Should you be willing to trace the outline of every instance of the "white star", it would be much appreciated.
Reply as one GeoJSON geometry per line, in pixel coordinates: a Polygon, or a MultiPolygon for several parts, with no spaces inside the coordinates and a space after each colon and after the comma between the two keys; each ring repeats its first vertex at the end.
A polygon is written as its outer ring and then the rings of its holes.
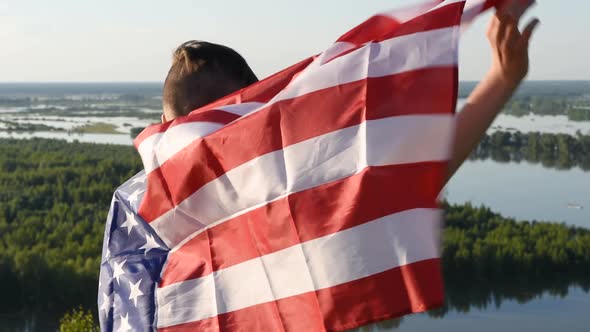
{"type": "Polygon", "coordinates": [[[141,278],[136,284],[134,284],[130,281],[129,280],[130,288],[130,294],[129,299],[134,301],[134,304],[137,308],[137,299],[140,295],[141,296],[145,294],[139,289],[139,287],[142,280],[141,278]]]}
{"type": "Polygon", "coordinates": [[[136,190],[131,194],[128,196],[129,203],[133,205],[134,204],[138,201],[138,199],[139,195],[143,193],[144,191],[137,189],[139,190],[136,190]]]}
{"type": "Polygon", "coordinates": [[[132,184],[130,185],[134,185],[140,183],[145,183],[145,181],[147,178],[148,177],[144,174],[143,176],[137,177],[133,179],[132,180],[132,184]]]}
{"type": "Polygon", "coordinates": [[[125,211],[126,217],[126,219],[124,223],[122,223],[120,227],[128,228],[127,229],[127,231],[128,235],[129,235],[133,227],[138,225],[138,223],[136,219],[134,214],[131,212],[129,212],[125,211]]]}
{"type": "Polygon", "coordinates": [[[103,293],[103,301],[101,306],[99,310],[104,310],[107,314],[110,309],[111,307],[110,299],[110,295],[109,297],[106,293],[103,293]]]}
{"type": "Polygon", "coordinates": [[[120,284],[120,282],[119,277],[125,273],[122,268],[123,268],[123,266],[126,262],[126,260],[125,260],[119,264],[116,262],[114,262],[114,269],[113,276],[117,281],[118,284],[120,284]]]}
{"type": "Polygon", "coordinates": [[[157,248],[161,247],[160,246],[150,234],[146,235],[146,244],[145,244],[141,247],[138,249],[145,249],[145,254],[146,254],[151,250],[157,248]]]}
{"type": "Polygon", "coordinates": [[[120,315],[121,319],[121,323],[117,331],[126,332],[131,330],[131,327],[128,320],[128,318],[129,320],[128,313],[124,316],[120,315]]]}

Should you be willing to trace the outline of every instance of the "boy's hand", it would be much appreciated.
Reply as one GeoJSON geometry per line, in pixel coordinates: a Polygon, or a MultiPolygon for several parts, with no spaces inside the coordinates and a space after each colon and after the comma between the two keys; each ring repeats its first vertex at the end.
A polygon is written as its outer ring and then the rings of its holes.
{"type": "Polygon", "coordinates": [[[539,22],[536,18],[530,21],[521,32],[518,27],[520,19],[526,10],[534,4],[535,0],[508,0],[503,7],[499,8],[489,25],[487,36],[492,48],[492,64],[490,75],[511,87],[515,88],[526,75],[529,67],[528,48],[533,31],[539,22]]]}

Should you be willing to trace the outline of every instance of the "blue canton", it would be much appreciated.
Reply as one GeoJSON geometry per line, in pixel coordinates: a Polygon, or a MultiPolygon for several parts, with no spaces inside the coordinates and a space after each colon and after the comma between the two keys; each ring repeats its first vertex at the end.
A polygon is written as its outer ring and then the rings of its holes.
{"type": "Polygon", "coordinates": [[[156,314],[155,291],[169,249],[161,240],[148,223],[138,216],[137,211],[146,190],[146,173],[142,171],[133,177],[116,190],[113,197],[107,219],[104,237],[99,283],[98,298],[99,318],[101,331],[156,331],[156,314]]]}

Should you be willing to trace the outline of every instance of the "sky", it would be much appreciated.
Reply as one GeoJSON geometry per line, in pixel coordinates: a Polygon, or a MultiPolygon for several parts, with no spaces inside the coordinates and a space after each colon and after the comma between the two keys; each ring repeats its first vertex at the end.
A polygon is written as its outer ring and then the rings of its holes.
{"type": "MultiPolygon", "coordinates": [[[[244,55],[260,79],[326,48],[342,34],[375,13],[419,2],[421,0],[300,0],[294,1],[260,0],[168,0],[94,0],[0,0],[0,82],[110,82],[163,81],[170,65],[172,50],[182,42],[192,39],[205,40],[228,45],[244,55]]],[[[532,41],[530,55],[531,59],[530,80],[590,80],[590,21],[586,18],[590,10],[590,0],[538,0],[538,4],[524,19],[537,15],[542,22],[532,41]]],[[[490,60],[490,51],[484,34],[490,15],[480,18],[464,35],[461,42],[460,61],[460,80],[478,80],[488,71],[490,60]]]]}

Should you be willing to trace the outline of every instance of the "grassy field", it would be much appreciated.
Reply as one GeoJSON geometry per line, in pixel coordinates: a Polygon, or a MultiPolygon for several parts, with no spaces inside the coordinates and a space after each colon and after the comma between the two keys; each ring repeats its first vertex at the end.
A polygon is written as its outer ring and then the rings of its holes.
{"type": "Polygon", "coordinates": [[[88,124],[75,128],[71,131],[78,133],[88,133],[111,134],[124,134],[124,133],[116,130],[117,126],[107,123],[100,122],[96,123],[92,123],[88,124]]]}

